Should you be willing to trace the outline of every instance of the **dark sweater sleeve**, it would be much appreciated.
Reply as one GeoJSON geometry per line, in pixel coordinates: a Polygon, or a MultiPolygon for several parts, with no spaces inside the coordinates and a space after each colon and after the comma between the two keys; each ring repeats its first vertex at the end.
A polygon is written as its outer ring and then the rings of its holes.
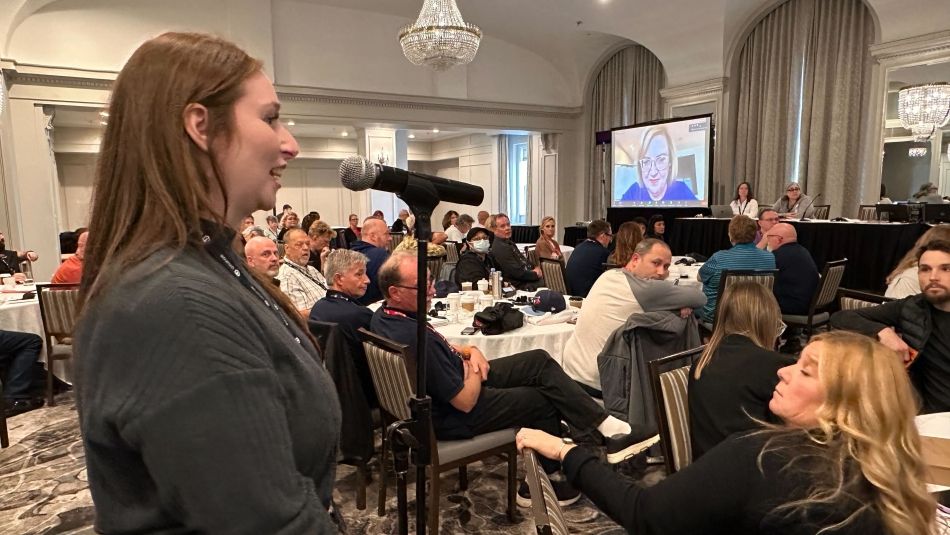
{"type": "Polygon", "coordinates": [[[493,246],[491,252],[505,279],[517,281],[528,282],[538,281],[540,277],[535,271],[525,269],[520,260],[516,255],[512,245],[510,246],[497,242],[493,246]]]}
{"type": "Polygon", "coordinates": [[[725,526],[736,525],[750,513],[748,503],[763,498],[754,494],[761,486],[762,477],[755,464],[759,441],[739,437],[729,439],[711,450],[696,462],[652,487],[642,488],[634,482],[625,479],[599,460],[589,450],[575,448],[568,452],[563,463],[565,473],[571,483],[593,501],[596,506],[631,533],[646,535],[704,533],[710,525],[725,526]]]}
{"type": "Polygon", "coordinates": [[[856,331],[870,336],[874,336],[885,327],[895,327],[899,324],[901,311],[907,300],[898,300],[867,308],[840,311],[832,315],[830,322],[833,328],[856,331]]]}

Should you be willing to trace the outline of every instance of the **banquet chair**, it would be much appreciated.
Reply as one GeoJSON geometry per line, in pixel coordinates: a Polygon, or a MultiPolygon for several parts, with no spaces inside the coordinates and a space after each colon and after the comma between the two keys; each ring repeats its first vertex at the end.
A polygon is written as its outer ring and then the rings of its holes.
{"type": "Polygon", "coordinates": [[[457,264],[459,260],[459,243],[452,241],[448,241],[444,243],[446,251],[446,258],[445,262],[448,264],[457,264]]]}
{"type": "Polygon", "coordinates": [[[442,272],[442,268],[445,263],[446,259],[445,255],[441,256],[435,257],[427,257],[427,265],[429,272],[430,276],[434,280],[444,280],[441,278],[442,272]]]}
{"type": "Polygon", "coordinates": [[[390,233],[390,244],[388,248],[391,252],[406,238],[406,234],[401,232],[390,233]]]}
{"type": "Polygon", "coordinates": [[[837,295],[839,303],[839,310],[852,310],[873,307],[893,300],[893,298],[886,297],[882,295],[843,288],[839,288],[837,295]]]}
{"type": "Polygon", "coordinates": [[[814,205],[814,211],[811,219],[821,219],[823,220],[828,219],[830,211],[830,205],[814,205]]]}
{"type": "MultiPolygon", "coordinates": [[[[464,491],[467,487],[466,465],[498,454],[506,459],[508,464],[507,499],[507,514],[510,521],[514,522],[516,506],[515,499],[517,476],[517,451],[515,443],[516,429],[505,429],[475,436],[471,439],[444,441],[435,439],[434,432],[430,434],[431,463],[428,467],[430,486],[429,498],[428,525],[434,534],[439,532],[440,473],[459,468],[459,486],[464,491]]],[[[408,402],[415,395],[415,355],[409,351],[408,347],[360,328],[358,332],[363,343],[384,421],[384,429],[388,429],[391,423],[411,418],[408,402]]],[[[389,442],[384,433],[381,460],[381,472],[378,503],[378,514],[384,517],[386,496],[385,465],[389,442]]]]}
{"type": "Polygon", "coordinates": [[[877,221],[878,219],[876,205],[860,205],[859,210],[859,219],[863,221],[877,221]]]}
{"type": "Polygon", "coordinates": [[[524,448],[522,452],[525,466],[526,478],[531,497],[531,512],[535,522],[536,532],[540,535],[568,535],[567,521],[559,504],[557,497],[550,480],[538,460],[535,451],[530,448],[524,448]]]}
{"type": "Polygon", "coordinates": [[[557,260],[545,258],[540,258],[539,261],[544,281],[544,286],[552,290],[559,292],[564,295],[570,295],[566,282],[564,270],[565,270],[564,264],[557,260]]]}
{"type": "Polygon", "coordinates": [[[689,465],[692,459],[689,419],[688,399],[687,395],[690,369],[693,363],[701,356],[705,346],[701,346],[648,362],[655,403],[656,416],[667,475],[671,475],[689,465]]]}
{"type": "Polygon", "coordinates": [[[725,291],[730,285],[740,281],[750,281],[762,284],[771,290],[774,286],[775,277],[778,272],[777,268],[770,270],[722,270],[720,278],[720,282],[717,293],[717,300],[712,323],[705,322],[701,322],[701,326],[711,333],[718,318],[718,312],[722,302],[722,297],[725,291]]]}
{"type": "Polygon", "coordinates": [[[524,247],[524,253],[530,264],[534,267],[539,266],[539,260],[536,248],[536,245],[529,245],[524,247]]]}
{"type": "Polygon", "coordinates": [[[830,317],[830,312],[826,310],[834,303],[847,263],[847,258],[840,260],[826,262],[822,272],[820,282],[812,299],[807,315],[799,315],[783,314],[782,319],[789,327],[804,327],[807,336],[811,336],[815,328],[828,324],[830,317]]]}
{"type": "Polygon", "coordinates": [[[72,357],[72,335],[78,316],[78,306],[79,284],[37,284],[36,289],[43,326],[47,359],[46,392],[48,406],[55,406],[55,401],[53,395],[53,385],[54,365],[56,360],[66,360],[72,357]]]}
{"type": "Polygon", "coordinates": [[[23,260],[25,261],[20,262],[20,270],[26,277],[28,281],[33,281],[32,263],[28,260],[23,260]]]}

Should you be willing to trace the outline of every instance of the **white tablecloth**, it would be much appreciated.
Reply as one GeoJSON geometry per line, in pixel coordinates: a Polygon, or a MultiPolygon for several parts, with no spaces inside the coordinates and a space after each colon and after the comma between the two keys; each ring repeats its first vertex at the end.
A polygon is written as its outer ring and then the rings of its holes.
{"type": "MultiPolygon", "coordinates": [[[[950,439],[950,413],[945,412],[916,416],[915,421],[916,425],[921,436],[950,439]]],[[[940,492],[950,489],[950,487],[928,483],[928,490],[931,492],[940,492]]]]}
{"type": "MultiPolygon", "coordinates": [[[[3,294],[3,296],[13,299],[17,299],[0,304],[0,329],[12,331],[33,333],[41,337],[45,342],[39,358],[39,362],[46,362],[45,336],[38,300],[34,299],[24,301],[19,299],[19,294],[3,294]]],[[[55,375],[66,382],[72,383],[72,358],[64,361],[59,361],[55,370],[55,375]]]]}
{"type": "Polygon", "coordinates": [[[679,256],[673,256],[673,262],[670,267],[669,281],[679,280],[678,285],[687,286],[702,286],[697,277],[700,268],[703,264],[698,262],[689,266],[682,264],[676,264],[676,262],[685,257],[679,256]]]}

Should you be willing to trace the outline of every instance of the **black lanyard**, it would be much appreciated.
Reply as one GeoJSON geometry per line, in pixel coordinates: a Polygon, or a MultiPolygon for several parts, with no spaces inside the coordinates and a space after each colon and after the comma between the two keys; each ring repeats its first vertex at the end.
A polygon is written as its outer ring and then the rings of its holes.
{"type": "Polygon", "coordinates": [[[278,303],[274,301],[254,283],[250,279],[237,265],[228,258],[227,254],[214,244],[210,236],[206,235],[202,238],[207,250],[211,256],[225,267],[244,287],[248,289],[256,296],[260,299],[264,306],[275,314],[291,335],[297,344],[302,344],[301,340],[299,336],[292,327],[289,319],[278,303]]]}
{"type": "Polygon", "coordinates": [[[316,284],[325,291],[329,290],[328,289],[325,284],[318,279],[312,276],[306,269],[299,266],[293,262],[285,258],[283,261],[284,264],[292,268],[300,273],[316,284]]]}

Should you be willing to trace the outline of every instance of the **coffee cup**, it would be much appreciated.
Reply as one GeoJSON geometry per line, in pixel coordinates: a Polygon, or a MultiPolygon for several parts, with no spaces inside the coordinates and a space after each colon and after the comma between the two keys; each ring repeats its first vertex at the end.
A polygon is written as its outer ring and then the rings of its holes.
{"type": "Polygon", "coordinates": [[[461,285],[461,290],[464,291],[471,291],[473,290],[473,286],[472,282],[462,282],[461,285]]]}
{"type": "Polygon", "coordinates": [[[461,297],[460,304],[461,310],[467,313],[474,313],[476,300],[475,296],[467,293],[461,297]]]}

